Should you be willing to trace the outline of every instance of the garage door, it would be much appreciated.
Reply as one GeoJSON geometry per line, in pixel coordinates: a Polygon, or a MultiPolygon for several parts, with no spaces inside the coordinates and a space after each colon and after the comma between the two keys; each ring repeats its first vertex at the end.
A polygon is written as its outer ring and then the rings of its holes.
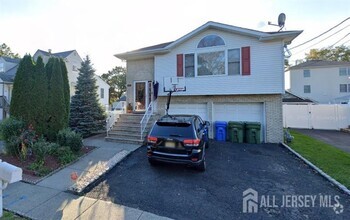
{"type": "Polygon", "coordinates": [[[232,121],[241,121],[256,122],[260,122],[262,125],[261,133],[262,141],[264,141],[265,127],[264,112],[263,103],[216,103],[214,104],[213,115],[213,121],[227,121],[225,122],[232,121]]]}
{"type": "Polygon", "coordinates": [[[207,104],[170,104],[169,110],[169,114],[194,114],[198,115],[204,120],[208,120],[207,108],[207,104]]]}

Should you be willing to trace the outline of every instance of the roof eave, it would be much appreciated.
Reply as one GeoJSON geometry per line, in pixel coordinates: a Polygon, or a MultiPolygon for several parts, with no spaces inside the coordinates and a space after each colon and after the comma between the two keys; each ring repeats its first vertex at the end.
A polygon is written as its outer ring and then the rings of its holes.
{"type": "Polygon", "coordinates": [[[126,53],[115,54],[114,56],[122,60],[139,59],[143,58],[152,57],[156,55],[165,54],[169,52],[170,51],[169,49],[161,48],[162,49],[157,49],[145,51],[125,52],[126,53]]]}
{"type": "Polygon", "coordinates": [[[283,40],[286,44],[290,44],[296,37],[300,35],[303,31],[293,31],[288,33],[282,32],[280,33],[270,34],[266,36],[262,36],[258,39],[263,42],[266,41],[271,41],[279,39],[283,40]]]}

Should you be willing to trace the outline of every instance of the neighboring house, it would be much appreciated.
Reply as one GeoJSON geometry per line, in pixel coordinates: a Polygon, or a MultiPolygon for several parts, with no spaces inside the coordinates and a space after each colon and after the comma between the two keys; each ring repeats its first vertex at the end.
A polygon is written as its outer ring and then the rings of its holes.
{"type": "MultiPolygon", "coordinates": [[[[70,94],[72,97],[75,93],[75,88],[77,81],[77,80],[79,73],[79,69],[81,66],[81,62],[83,61],[79,55],[76,50],[67,51],[55,53],[52,53],[49,49],[49,52],[48,52],[41,50],[37,50],[33,57],[34,60],[37,60],[38,57],[41,56],[45,64],[49,61],[48,60],[51,56],[58,57],[62,58],[65,62],[67,69],[70,88],[70,94]]],[[[102,105],[108,109],[109,103],[109,85],[99,77],[100,76],[95,75],[96,80],[96,84],[98,87],[97,92],[99,96],[99,100],[101,104],[102,105]]]]}
{"type": "Polygon", "coordinates": [[[0,120],[9,117],[9,111],[10,103],[12,96],[12,92],[14,79],[15,77],[20,59],[1,56],[0,57],[0,100],[1,98],[0,105],[0,120]]]}
{"type": "Polygon", "coordinates": [[[163,116],[165,112],[167,93],[163,91],[164,86],[169,87],[168,83],[164,85],[170,77],[180,77],[186,86],[186,91],[173,93],[169,113],[179,113],[196,114],[213,123],[210,135],[212,139],[216,121],[253,121],[262,123],[262,142],[278,143],[283,141],[282,102],[282,95],[284,91],[284,48],[303,31],[267,32],[262,32],[214,22],[208,22],[193,31],[174,41],[115,55],[116,57],[127,61],[127,102],[132,103],[135,111],[144,111],[154,99],[153,83],[159,83],[158,97],[155,111],[163,116]]]}
{"type": "Polygon", "coordinates": [[[315,104],[312,100],[300,97],[288,91],[284,91],[286,92],[282,95],[282,103],[286,105],[302,105],[315,104]]]}
{"type": "Polygon", "coordinates": [[[335,104],[348,103],[350,99],[350,62],[315,60],[311,60],[297,65],[290,68],[290,90],[293,94],[310,99],[322,104],[335,103],[335,104]]]}

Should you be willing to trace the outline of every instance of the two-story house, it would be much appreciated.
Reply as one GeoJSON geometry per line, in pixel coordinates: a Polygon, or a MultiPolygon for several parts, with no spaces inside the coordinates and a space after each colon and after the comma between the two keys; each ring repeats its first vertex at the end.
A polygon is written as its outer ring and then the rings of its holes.
{"type": "MultiPolygon", "coordinates": [[[[79,69],[81,66],[82,58],[81,58],[76,50],[64,51],[65,52],[52,53],[50,50],[49,52],[41,50],[37,50],[33,57],[34,61],[35,60],[40,56],[41,56],[45,64],[47,63],[49,58],[52,56],[58,57],[63,59],[65,62],[67,68],[69,84],[70,84],[70,94],[72,97],[75,93],[75,88],[77,81],[77,80],[79,73],[79,69]]],[[[100,104],[108,109],[109,103],[109,85],[98,76],[96,75],[95,74],[96,84],[98,88],[98,92],[100,104]]]]}
{"type": "Polygon", "coordinates": [[[13,84],[15,76],[20,60],[20,59],[1,56],[0,57],[0,100],[1,98],[0,105],[0,121],[4,118],[9,117],[9,108],[12,94],[13,84]]]}
{"type": "MultiPolygon", "coordinates": [[[[198,114],[205,120],[210,121],[213,127],[216,121],[253,121],[262,123],[262,142],[277,143],[283,141],[282,96],[284,92],[284,48],[303,31],[264,32],[213,22],[208,22],[182,37],[174,41],[115,55],[116,57],[127,61],[127,102],[133,104],[135,111],[145,110],[149,104],[154,102],[157,96],[156,112],[163,115],[165,111],[167,92],[164,92],[164,88],[169,87],[169,79],[179,79],[180,87],[186,87],[186,91],[173,93],[169,113],[177,113],[198,114]],[[154,83],[159,84],[159,89],[154,90],[154,83]],[[158,90],[158,94],[153,93],[158,90]]],[[[211,138],[215,129],[211,129],[211,138]]]]}
{"type": "Polygon", "coordinates": [[[301,63],[290,68],[290,91],[299,96],[307,98],[322,104],[335,103],[337,104],[342,103],[348,103],[350,99],[350,62],[336,61],[312,60],[301,63]]]}

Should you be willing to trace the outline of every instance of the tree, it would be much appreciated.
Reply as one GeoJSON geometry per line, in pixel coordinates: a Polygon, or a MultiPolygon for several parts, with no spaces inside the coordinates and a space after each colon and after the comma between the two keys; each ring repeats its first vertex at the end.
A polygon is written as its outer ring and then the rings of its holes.
{"type": "Polygon", "coordinates": [[[57,134],[59,130],[63,129],[67,123],[65,120],[66,111],[64,95],[64,86],[61,67],[61,63],[59,59],[51,57],[47,64],[46,72],[48,79],[48,90],[47,113],[47,126],[46,135],[49,140],[55,140],[57,134]]]}
{"type": "Polygon", "coordinates": [[[94,74],[95,71],[92,67],[91,61],[87,55],[84,60],[81,64],[81,68],[79,70],[79,74],[76,87],[75,94],[71,100],[70,115],[69,126],[75,131],[81,133],[85,137],[100,131],[104,129],[106,115],[105,117],[104,111],[98,100],[96,81],[94,74]]]}
{"type": "Polygon", "coordinates": [[[30,111],[31,101],[32,101],[28,95],[31,91],[32,87],[32,76],[34,72],[34,66],[31,55],[25,55],[21,61],[20,61],[14,81],[12,96],[10,107],[10,111],[11,115],[19,119],[23,120],[27,123],[29,123],[30,114],[31,110],[30,111]]]}
{"type": "Polygon", "coordinates": [[[66,127],[68,127],[69,116],[70,108],[70,90],[68,76],[68,72],[64,61],[62,60],[64,59],[60,59],[60,60],[62,75],[64,90],[64,95],[65,111],[65,115],[64,122],[66,123],[65,126],[66,127]]]}
{"type": "Polygon", "coordinates": [[[120,66],[116,66],[116,67],[101,76],[102,79],[105,80],[110,87],[109,92],[109,102],[110,104],[120,98],[122,94],[126,91],[126,70],[125,68],[120,66]]]}
{"type": "Polygon", "coordinates": [[[338,61],[346,61],[350,62],[350,47],[348,47],[344,45],[336,47],[335,48],[329,47],[318,49],[311,49],[306,55],[306,60],[319,60],[338,61]]]}
{"type": "Polygon", "coordinates": [[[0,45],[0,56],[4,56],[14,58],[20,58],[19,54],[18,53],[14,53],[10,50],[12,49],[4,43],[0,45]]]}
{"type": "Polygon", "coordinates": [[[44,134],[46,129],[47,112],[48,92],[48,81],[43,61],[41,57],[38,57],[34,70],[34,74],[32,76],[33,80],[31,81],[33,82],[31,91],[28,95],[28,97],[31,101],[31,105],[29,106],[30,110],[30,122],[34,127],[36,131],[40,134],[44,134]]]}

